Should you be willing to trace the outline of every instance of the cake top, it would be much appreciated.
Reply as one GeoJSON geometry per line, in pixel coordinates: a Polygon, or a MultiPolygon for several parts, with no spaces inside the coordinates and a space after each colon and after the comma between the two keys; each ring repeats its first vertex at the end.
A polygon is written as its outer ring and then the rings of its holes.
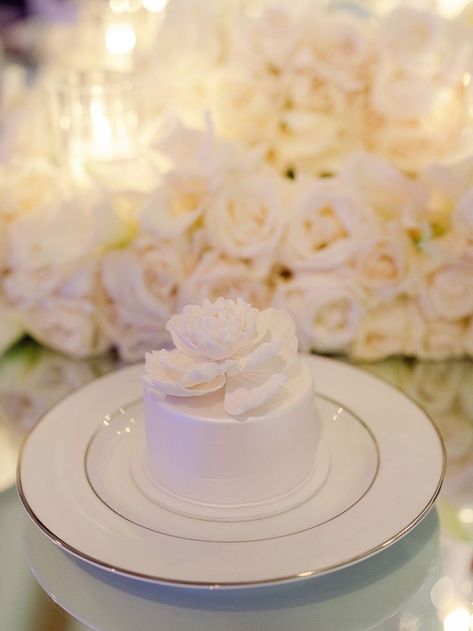
{"type": "Polygon", "coordinates": [[[296,361],[298,344],[293,321],[286,312],[274,309],[258,310],[241,299],[233,300],[219,298],[213,303],[207,300],[200,305],[187,305],[180,314],[172,317],[166,325],[176,349],[153,351],[145,355],[145,381],[162,394],[180,397],[202,396],[224,388],[224,409],[229,416],[240,416],[266,403],[275,397],[287,379],[289,367],[296,361]]]}

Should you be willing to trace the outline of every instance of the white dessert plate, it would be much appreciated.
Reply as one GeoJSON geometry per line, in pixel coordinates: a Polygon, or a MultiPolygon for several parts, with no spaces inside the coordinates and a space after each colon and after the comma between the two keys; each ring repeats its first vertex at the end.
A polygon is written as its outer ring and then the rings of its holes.
{"type": "Polygon", "coordinates": [[[325,448],[329,451],[330,466],[318,489],[308,501],[269,517],[226,522],[191,517],[166,509],[144,476],[137,475],[136,452],[139,448],[142,417],[140,374],[142,365],[125,368],[99,379],[70,395],[48,412],[29,434],[22,449],[18,470],[18,489],[26,510],[38,526],[60,547],[88,562],[113,572],[154,582],[199,587],[245,587],[293,580],[326,573],[355,563],[391,545],[412,529],[429,511],[438,495],[445,471],[445,451],[437,430],[421,408],[392,386],[351,365],[329,359],[306,356],[306,360],[314,371],[319,411],[323,419],[325,448]]]}

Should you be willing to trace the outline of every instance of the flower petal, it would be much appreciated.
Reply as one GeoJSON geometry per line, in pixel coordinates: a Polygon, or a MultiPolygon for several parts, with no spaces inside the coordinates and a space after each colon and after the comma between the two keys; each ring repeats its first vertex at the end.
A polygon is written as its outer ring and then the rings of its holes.
{"type": "Polygon", "coordinates": [[[228,377],[225,390],[224,405],[225,412],[231,416],[240,416],[262,405],[277,395],[280,389],[287,380],[287,376],[282,372],[273,374],[268,377],[266,373],[258,373],[254,372],[248,374],[228,377]]]}

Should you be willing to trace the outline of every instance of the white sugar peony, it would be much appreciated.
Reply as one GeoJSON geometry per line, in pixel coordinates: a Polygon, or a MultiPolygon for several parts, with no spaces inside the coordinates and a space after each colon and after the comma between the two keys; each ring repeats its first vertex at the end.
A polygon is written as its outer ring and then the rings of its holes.
{"type": "Polygon", "coordinates": [[[355,339],[362,315],[362,304],[355,285],[353,276],[342,273],[327,274],[305,274],[297,275],[289,281],[281,281],[276,289],[273,302],[276,307],[285,309],[290,313],[296,324],[297,333],[302,349],[307,350],[316,349],[323,352],[347,352],[355,339]]]}
{"type": "Polygon", "coordinates": [[[283,246],[281,258],[282,263],[291,269],[305,271],[314,271],[331,270],[344,264],[353,256],[365,239],[369,222],[370,212],[360,204],[355,197],[345,192],[338,181],[322,182],[315,180],[302,183],[294,205],[294,209],[283,246]]]}
{"type": "Polygon", "coordinates": [[[277,395],[287,378],[286,370],[297,358],[297,341],[293,323],[288,315],[281,311],[270,309],[259,312],[241,299],[236,301],[219,298],[214,304],[207,300],[200,305],[187,305],[179,315],[173,316],[166,324],[176,348],[170,351],[164,349],[146,354],[146,375],[144,379],[152,388],[166,395],[187,397],[204,395],[224,388],[224,409],[230,416],[240,416],[259,407],[277,395]]]}

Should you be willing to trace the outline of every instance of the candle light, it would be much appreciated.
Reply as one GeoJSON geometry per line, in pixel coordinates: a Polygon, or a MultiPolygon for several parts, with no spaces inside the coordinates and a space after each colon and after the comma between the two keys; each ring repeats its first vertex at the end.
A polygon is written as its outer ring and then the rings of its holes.
{"type": "Polygon", "coordinates": [[[60,155],[64,158],[73,179],[83,185],[89,180],[88,168],[96,163],[110,162],[132,158],[138,151],[138,128],[139,118],[135,101],[135,94],[133,82],[130,76],[115,73],[94,71],[73,73],[64,79],[59,79],[54,87],[53,114],[57,124],[60,155]]]}

